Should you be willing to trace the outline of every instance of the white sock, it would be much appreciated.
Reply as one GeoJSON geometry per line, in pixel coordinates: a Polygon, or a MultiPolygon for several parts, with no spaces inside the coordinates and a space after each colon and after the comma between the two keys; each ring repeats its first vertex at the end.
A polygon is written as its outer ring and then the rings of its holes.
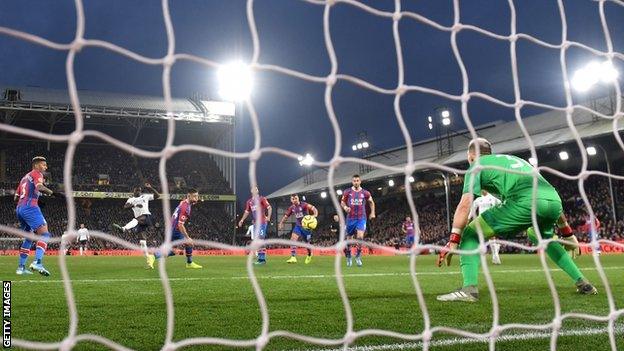
{"type": "Polygon", "coordinates": [[[129,230],[137,226],[138,225],[138,221],[135,219],[133,219],[124,226],[123,227],[124,230],[129,230]]]}
{"type": "Polygon", "coordinates": [[[83,249],[82,245],[79,249],[81,257],[83,254],[83,249]]]}
{"type": "Polygon", "coordinates": [[[148,249],[146,243],[146,241],[144,240],[140,240],[140,246],[143,251],[143,253],[146,257],[148,254],[148,249]]]}

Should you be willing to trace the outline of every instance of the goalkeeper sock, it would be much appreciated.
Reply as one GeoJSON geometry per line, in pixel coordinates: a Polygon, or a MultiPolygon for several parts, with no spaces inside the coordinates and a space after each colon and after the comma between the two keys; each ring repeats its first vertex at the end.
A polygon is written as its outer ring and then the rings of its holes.
{"type": "MultiPolygon", "coordinates": [[[[476,286],[478,283],[478,273],[480,262],[478,254],[464,255],[460,255],[460,266],[463,279],[463,287],[472,286],[476,286]]],[[[473,223],[470,223],[463,231],[460,244],[458,249],[465,250],[472,250],[477,248],[479,244],[478,235],[473,223]]]]}
{"type": "Polygon", "coordinates": [[[41,264],[44,255],[47,248],[47,242],[49,239],[51,235],[49,232],[46,232],[42,234],[40,239],[37,243],[36,252],[35,256],[37,264],[41,264]]]}
{"type": "MultiPolygon", "coordinates": [[[[560,243],[556,242],[550,242],[545,251],[551,260],[565,272],[566,272],[575,283],[580,279],[584,277],[576,265],[560,243]]],[[[538,245],[537,235],[532,227],[527,230],[527,235],[533,245],[538,245]]],[[[547,239],[552,238],[552,230],[542,232],[542,238],[547,239]]]]}
{"type": "MultiPolygon", "coordinates": [[[[470,222],[463,231],[459,248],[461,250],[473,250],[479,247],[479,240],[476,225],[476,221],[478,220],[485,239],[486,240],[494,235],[494,231],[493,230],[482,217],[477,217],[476,219],[470,222]]],[[[478,282],[478,274],[480,262],[479,254],[474,254],[466,255],[462,254],[460,257],[460,266],[463,278],[463,287],[473,286],[477,286],[478,282]]]]}
{"type": "Polygon", "coordinates": [[[546,252],[550,258],[559,267],[569,275],[572,280],[576,283],[580,279],[584,277],[572,259],[567,253],[560,243],[556,242],[550,242],[547,248],[546,252]]]}
{"type": "Polygon", "coordinates": [[[22,268],[24,267],[28,257],[30,253],[30,249],[32,245],[32,241],[29,239],[24,239],[24,241],[21,246],[20,249],[20,253],[18,262],[18,266],[22,268]]]}
{"type": "Polygon", "coordinates": [[[187,260],[187,263],[192,263],[192,257],[193,247],[189,246],[188,246],[186,247],[185,248],[185,252],[187,260]]]}
{"type": "Polygon", "coordinates": [[[291,246],[291,257],[295,257],[296,255],[296,251],[297,247],[295,246],[291,246]]]}

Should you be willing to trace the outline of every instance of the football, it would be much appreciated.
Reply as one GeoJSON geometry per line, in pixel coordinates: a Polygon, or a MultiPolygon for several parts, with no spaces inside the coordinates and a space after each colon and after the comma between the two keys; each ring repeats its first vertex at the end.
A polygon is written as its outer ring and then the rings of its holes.
{"type": "Polygon", "coordinates": [[[301,223],[302,223],[302,227],[307,230],[312,230],[316,229],[318,223],[316,217],[315,217],[311,215],[307,215],[303,217],[301,223]]]}

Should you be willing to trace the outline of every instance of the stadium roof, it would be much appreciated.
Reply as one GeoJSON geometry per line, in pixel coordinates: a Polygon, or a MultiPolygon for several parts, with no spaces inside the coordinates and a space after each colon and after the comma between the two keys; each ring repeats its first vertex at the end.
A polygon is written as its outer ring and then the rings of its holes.
{"type": "MultiPolygon", "coordinates": [[[[565,143],[574,140],[566,121],[565,114],[560,111],[551,111],[522,119],[537,149],[565,143]]],[[[496,122],[484,125],[476,128],[478,135],[491,141],[496,153],[515,153],[528,150],[528,144],[515,120],[508,122],[496,122]]],[[[449,156],[437,157],[437,139],[430,139],[414,144],[413,148],[415,161],[424,162],[432,162],[445,165],[451,165],[466,162],[466,152],[470,134],[457,133],[451,138],[455,151],[449,156]]],[[[307,176],[308,182],[302,177],[267,196],[269,198],[283,197],[293,193],[303,193],[320,191],[328,187],[327,178],[327,171],[323,169],[317,169],[307,176]]],[[[613,121],[601,118],[595,118],[591,113],[576,109],[572,119],[582,139],[613,133],[613,121]]],[[[406,164],[407,152],[405,146],[377,153],[366,159],[390,166],[402,166],[406,164]]],[[[336,170],[334,174],[334,182],[337,186],[350,184],[352,175],[358,173],[360,168],[359,164],[353,163],[343,163],[336,170]]],[[[376,168],[366,174],[360,174],[363,180],[374,180],[395,175],[403,174],[388,170],[376,168]]],[[[593,108],[600,107],[597,102],[593,108]]],[[[624,129],[618,125],[618,130],[624,129]]]]}
{"type": "MultiPolygon", "coordinates": [[[[78,94],[82,110],[86,114],[102,116],[127,117],[157,118],[164,119],[170,118],[167,113],[164,97],[88,91],[78,89],[78,94]]],[[[72,113],[71,103],[67,90],[48,89],[33,87],[0,87],[2,94],[0,98],[0,109],[11,110],[26,110],[46,112],[72,113]]],[[[229,122],[235,111],[234,104],[225,102],[186,98],[172,98],[172,105],[173,118],[182,120],[200,122],[229,122]]]]}

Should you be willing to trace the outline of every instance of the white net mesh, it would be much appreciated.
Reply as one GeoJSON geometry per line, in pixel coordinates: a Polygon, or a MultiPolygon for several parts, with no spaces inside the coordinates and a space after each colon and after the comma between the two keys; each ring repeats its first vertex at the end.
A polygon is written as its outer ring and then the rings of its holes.
{"type": "MultiPolygon", "coordinates": [[[[601,51],[567,38],[568,26],[563,0],[557,0],[562,31],[561,42],[550,43],[516,31],[516,8],[513,0],[507,1],[511,15],[510,35],[501,35],[475,26],[462,23],[459,0],[453,0],[453,25],[445,26],[417,13],[401,11],[402,0],[394,0],[394,12],[382,11],[353,0],[305,0],[324,8],[323,29],[326,48],[331,65],[330,72],[325,76],[315,76],[278,66],[259,62],[261,48],[254,17],[254,0],[247,0],[247,19],[253,42],[253,55],[250,64],[255,71],[269,71],[325,85],[325,106],[334,132],[335,142],[333,156],[329,162],[313,162],[318,166],[328,167],[327,181],[330,189],[334,189],[334,174],[337,167],[344,162],[353,162],[405,174],[406,196],[413,218],[418,219],[413,199],[409,193],[409,178],[419,166],[460,173],[465,171],[432,163],[414,161],[413,143],[403,117],[400,105],[403,95],[412,92],[431,94],[461,103],[461,115],[473,138],[478,137],[468,112],[469,99],[476,97],[514,110],[516,120],[528,144],[532,157],[536,158],[536,148],[522,120],[522,107],[531,106],[563,112],[580,150],[584,147],[571,115],[577,110],[589,112],[601,118],[613,120],[613,135],[623,151],[624,144],[618,132],[618,120],[623,117],[620,87],[614,83],[616,107],[612,116],[573,103],[567,72],[566,51],[574,46],[608,60],[624,60],[624,55],[614,50],[605,13],[605,2],[624,7],[624,2],[616,0],[597,0],[607,51],[601,51]],[[332,90],[338,80],[347,81],[374,92],[394,96],[395,116],[407,146],[406,166],[391,166],[367,160],[341,156],[342,135],[333,106],[332,90]],[[398,71],[395,89],[385,89],[354,76],[339,73],[337,57],[333,46],[330,19],[333,7],[339,2],[371,15],[391,19],[398,71]],[[450,32],[450,43],[462,76],[462,93],[457,95],[426,87],[405,84],[399,21],[416,21],[440,31],[450,32]],[[497,40],[509,43],[515,100],[507,103],[482,92],[471,91],[469,78],[457,42],[457,34],[463,31],[470,31],[497,40]],[[566,100],[566,106],[556,106],[524,100],[520,92],[516,48],[518,40],[525,40],[547,48],[559,50],[566,100]]],[[[358,338],[375,335],[420,342],[411,346],[426,350],[435,345],[431,340],[435,333],[448,333],[471,339],[489,340],[489,349],[494,350],[497,341],[511,338],[499,335],[509,329],[548,332],[551,338],[551,350],[556,350],[558,336],[567,334],[559,331],[564,320],[575,318],[609,323],[607,330],[612,351],[617,349],[615,321],[624,311],[616,307],[611,289],[598,255],[594,254],[593,259],[605,289],[609,307],[608,315],[596,315],[577,313],[563,313],[543,249],[553,240],[539,240],[539,246],[530,247],[506,241],[500,243],[538,252],[551,293],[555,312],[551,323],[543,324],[500,324],[498,299],[485,258],[487,246],[479,232],[480,248],[464,253],[481,253],[481,261],[493,307],[491,331],[482,334],[441,326],[432,326],[426,302],[416,274],[416,254],[410,258],[410,274],[424,321],[424,329],[415,335],[377,329],[354,330],[354,319],[341,272],[340,255],[346,243],[344,239],[344,216],[338,211],[341,218],[341,239],[335,246],[335,274],[346,317],[347,326],[342,339],[324,339],[281,330],[269,331],[269,313],[264,295],[252,268],[252,255],[248,256],[247,271],[259,304],[262,317],[261,333],[257,338],[248,340],[200,337],[173,342],[174,310],[172,293],[163,259],[159,265],[159,273],[165,293],[167,313],[166,338],[162,349],[171,350],[191,345],[206,344],[263,349],[272,338],[284,337],[324,346],[339,346],[346,348],[358,338]]],[[[162,66],[163,93],[168,111],[172,111],[170,77],[172,66],[178,61],[191,61],[216,69],[220,64],[200,57],[176,52],[174,32],[167,0],[161,2],[168,43],[167,55],[160,58],[146,57],[111,43],[84,38],[85,20],[82,0],[75,0],[77,26],[74,40],[66,44],[53,42],[39,36],[0,26],[0,33],[50,48],[67,52],[66,65],[67,83],[75,117],[76,130],[68,135],[53,135],[0,123],[0,130],[21,135],[68,144],[64,165],[64,187],[69,194],[72,190],[71,171],[76,147],[85,136],[94,137],[141,157],[160,159],[159,175],[164,197],[169,194],[166,170],[166,160],[181,151],[194,151],[250,160],[249,177],[253,187],[256,183],[256,165],[262,154],[273,153],[296,159],[301,155],[283,149],[261,146],[259,121],[251,99],[244,102],[251,118],[254,135],[254,148],[249,152],[237,153],[194,145],[173,145],[175,121],[168,119],[166,144],[161,151],[153,152],[139,149],[98,131],[85,130],[74,75],[74,61],[76,53],[85,47],[97,47],[111,51],[145,64],[162,66]]],[[[78,319],[77,308],[65,257],[61,254],[59,261],[69,311],[70,323],[67,337],[61,343],[44,343],[18,339],[13,341],[15,346],[33,349],[69,349],[80,341],[92,341],[119,350],[127,350],[124,346],[97,335],[77,333],[78,319]]],[[[587,156],[581,152],[581,173],[569,175],[547,167],[535,168],[534,175],[543,170],[569,180],[578,180],[580,195],[593,218],[593,212],[584,188],[584,181],[590,174],[624,180],[624,177],[597,171],[589,171],[587,156]]],[[[169,201],[163,201],[166,240],[160,250],[165,254],[171,246],[171,210],[169,201]]],[[[73,197],[67,197],[68,233],[75,233],[76,215],[73,197]]],[[[264,245],[277,244],[296,245],[313,248],[313,246],[284,240],[272,239],[263,242],[254,241],[248,249],[255,250],[264,245]]],[[[93,232],[92,236],[114,242],[135,250],[141,248],[103,232],[93,232]]],[[[197,240],[198,245],[231,250],[241,248],[214,242],[197,240]]],[[[18,237],[36,238],[13,228],[1,226],[2,231],[18,237]]],[[[414,252],[423,249],[441,249],[434,245],[421,245],[417,229],[414,252]]],[[[534,204],[532,214],[534,227],[538,229],[535,207],[537,177],[534,177],[534,204]]],[[[341,207],[334,191],[329,193],[336,210],[341,207]]],[[[599,242],[621,247],[624,245],[607,240],[599,242]]],[[[382,246],[370,245],[381,250],[391,250],[382,246]]],[[[596,238],[592,238],[592,246],[597,244],[596,238]]],[[[484,169],[477,166],[474,171],[484,169]]]]}

